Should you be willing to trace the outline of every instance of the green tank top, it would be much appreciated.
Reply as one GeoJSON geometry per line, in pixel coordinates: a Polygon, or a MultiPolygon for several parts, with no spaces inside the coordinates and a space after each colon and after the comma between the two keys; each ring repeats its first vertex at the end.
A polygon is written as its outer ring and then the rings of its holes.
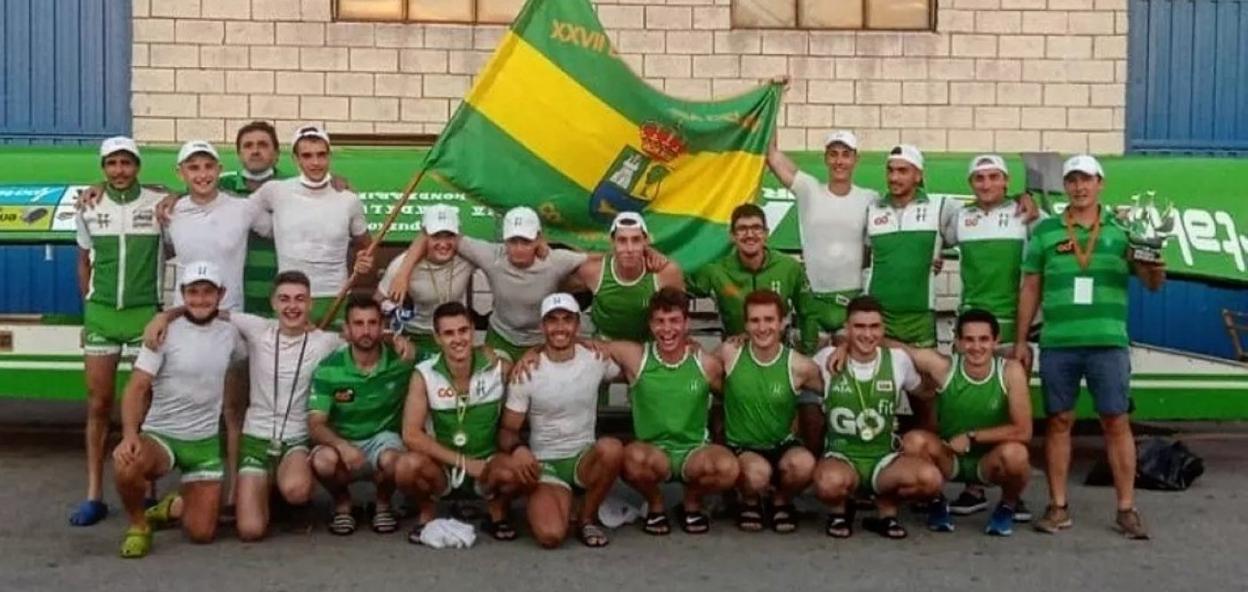
{"type": "Polygon", "coordinates": [[[990,374],[982,380],[976,382],[965,373],[962,356],[955,354],[949,375],[938,393],[937,406],[937,415],[940,437],[945,440],[970,431],[994,427],[1009,423],[1010,419],[1007,391],[1004,380],[1004,359],[994,357],[990,374]]]}
{"type": "Polygon", "coordinates": [[[781,444],[792,437],[792,426],[796,413],[797,388],[792,381],[790,348],[782,346],[775,358],[765,364],[757,360],[751,347],[746,343],[738,351],[735,360],[729,365],[725,380],[724,393],[725,429],[727,442],[733,446],[757,449],[770,449],[781,444]]]}
{"type": "Polygon", "coordinates": [[[847,366],[841,373],[832,376],[825,387],[824,408],[827,418],[827,430],[825,440],[825,451],[837,453],[854,459],[882,457],[894,450],[895,408],[900,386],[894,381],[891,349],[879,347],[876,359],[877,369],[871,378],[865,381],[857,380],[847,366]]]}
{"type": "Polygon", "coordinates": [[[590,316],[600,336],[606,339],[617,340],[627,340],[643,343],[649,339],[649,326],[644,321],[651,296],[657,291],[658,279],[654,273],[647,271],[633,282],[624,282],[616,277],[613,263],[614,257],[606,256],[604,260],[598,285],[594,292],[594,298],[590,316]]]}
{"type": "Polygon", "coordinates": [[[707,419],[711,398],[710,387],[697,356],[688,351],[679,363],[671,366],[660,359],[652,344],[646,343],[644,352],[641,372],[629,390],[635,435],[638,440],[655,445],[666,450],[689,450],[708,441],[707,419]]]}

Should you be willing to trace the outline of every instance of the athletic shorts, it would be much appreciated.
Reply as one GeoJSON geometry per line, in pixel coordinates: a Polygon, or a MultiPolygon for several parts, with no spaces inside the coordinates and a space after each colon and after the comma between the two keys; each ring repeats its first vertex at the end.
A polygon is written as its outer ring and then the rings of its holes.
{"type": "Polygon", "coordinates": [[[579,468],[582,461],[592,449],[592,445],[588,445],[572,456],[563,458],[549,459],[540,461],[541,473],[540,482],[560,486],[575,491],[586,489],[579,477],[579,468]]]}
{"type": "Polygon", "coordinates": [[[700,450],[705,448],[710,445],[705,443],[689,447],[670,447],[658,444],[652,444],[666,455],[669,465],[669,472],[666,480],[669,482],[679,482],[683,483],[687,481],[687,476],[685,473],[685,469],[688,458],[700,450]]]}
{"type": "MultiPolygon", "coordinates": [[[[443,472],[446,482],[446,489],[437,497],[442,498],[452,497],[466,499],[483,499],[488,500],[493,497],[492,492],[486,491],[483,485],[474,478],[466,475],[461,483],[457,485],[453,482],[452,467],[444,465],[443,472]]],[[[483,460],[488,464],[493,457],[492,454],[483,460]]]]}
{"type": "Polygon", "coordinates": [[[988,484],[981,471],[981,463],[985,453],[981,451],[973,450],[972,452],[962,455],[955,455],[954,460],[953,475],[945,477],[950,481],[974,485],[988,484]]]}
{"type": "Polygon", "coordinates": [[[846,463],[854,469],[858,477],[858,485],[857,490],[860,495],[873,495],[879,493],[878,480],[879,474],[901,455],[895,451],[880,457],[855,458],[834,452],[826,452],[824,458],[834,458],[846,463]]]}
{"type": "Polygon", "coordinates": [[[163,435],[155,432],[148,431],[141,434],[162,447],[170,462],[170,468],[179,471],[183,483],[203,481],[221,481],[224,475],[224,466],[221,450],[221,439],[220,434],[197,440],[184,440],[163,435]]]}
{"type": "Polygon", "coordinates": [[[849,290],[847,291],[820,293],[812,293],[803,302],[802,318],[800,319],[801,337],[801,344],[805,352],[812,353],[817,347],[820,331],[833,335],[844,326],[847,318],[847,306],[852,299],[861,294],[861,290],[849,290]]]}
{"type": "Polygon", "coordinates": [[[129,308],[118,310],[111,307],[87,301],[84,306],[84,322],[82,339],[84,354],[88,356],[103,356],[123,354],[136,355],[141,343],[145,327],[157,313],[157,309],[154,305],[129,308]]]}
{"type": "Polygon", "coordinates": [[[299,451],[308,452],[309,448],[307,439],[295,440],[282,443],[279,454],[275,456],[269,454],[270,439],[243,434],[241,440],[239,469],[240,473],[263,475],[275,474],[278,467],[290,454],[299,451]]]}
{"type": "Polygon", "coordinates": [[[1081,380],[1086,380],[1097,413],[1103,416],[1113,416],[1129,413],[1131,407],[1130,390],[1131,361],[1129,347],[1085,347],[1047,348],[1041,347],[1039,359],[1039,370],[1044,394],[1046,414],[1052,415],[1073,410],[1080,391],[1081,380]]]}
{"type": "Polygon", "coordinates": [[[735,456],[739,456],[744,453],[748,452],[756,454],[765,459],[772,468],[771,479],[773,485],[779,485],[780,479],[779,462],[790,449],[802,447],[802,443],[795,438],[791,438],[776,446],[768,448],[758,448],[743,446],[736,446],[729,443],[729,448],[735,456]]]}
{"type": "Polygon", "coordinates": [[[936,316],[934,311],[904,312],[890,313],[886,308],[883,315],[884,319],[886,336],[918,348],[931,348],[936,346],[936,316]]]}
{"type": "MultiPolygon", "coordinates": [[[[394,450],[400,453],[404,453],[406,448],[399,434],[391,431],[382,431],[366,439],[348,440],[350,444],[360,450],[365,458],[365,463],[352,476],[353,480],[358,481],[371,479],[379,469],[380,458],[385,451],[394,450]]],[[[316,450],[326,445],[319,445],[311,451],[315,454],[316,450]]]]}
{"type": "Polygon", "coordinates": [[[507,357],[509,361],[516,362],[531,346],[526,346],[513,344],[491,327],[487,331],[485,340],[485,344],[491,347],[501,356],[507,357]]]}

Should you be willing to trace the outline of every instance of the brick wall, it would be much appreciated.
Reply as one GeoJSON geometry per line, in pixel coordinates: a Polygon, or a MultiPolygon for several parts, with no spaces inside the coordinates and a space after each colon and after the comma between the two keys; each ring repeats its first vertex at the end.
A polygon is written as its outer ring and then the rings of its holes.
{"type": "MultiPolygon", "coordinates": [[[[901,140],[935,151],[1003,150],[1122,153],[1126,73],[1126,0],[939,0],[937,33],[731,30],[729,0],[596,0],[600,17],[624,59],[650,82],[672,95],[700,99],[730,95],[781,72],[793,78],[781,119],[781,145],[788,149],[816,148],[828,127],[856,129],[868,149],[883,149],[901,140]]],[[[439,132],[504,31],[496,26],[413,25],[331,22],[331,0],[134,0],[134,135],[143,142],[175,142],[193,138],[223,141],[247,120],[274,119],[284,138],[302,122],[322,123],[332,132],[439,132]]]]}

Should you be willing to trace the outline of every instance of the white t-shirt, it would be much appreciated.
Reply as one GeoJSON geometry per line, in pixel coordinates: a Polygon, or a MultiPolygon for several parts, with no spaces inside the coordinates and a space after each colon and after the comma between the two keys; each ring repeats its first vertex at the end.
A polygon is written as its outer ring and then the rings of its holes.
{"type": "Polygon", "coordinates": [[[546,296],[558,291],[561,282],[587,259],[587,254],[561,249],[552,249],[545,258],[536,260],[529,268],[520,269],[511,264],[506,257],[505,245],[478,240],[465,236],[460,239],[458,250],[462,257],[482,270],[488,279],[494,297],[493,310],[489,320],[490,327],[512,344],[523,346],[533,346],[541,343],[544,339],[540,329],[540,303],[546,296]]]}
{"type": "Polygon", "coordinates": [[[544,352],[538,365],[527,382],[510,385],[506,408],[517,413],[527,413],[530,430],[529,446],[538,460],[562,459],[574,456],[584,448],[594,443],[599,385],[618,376],[621,368],[611,360],[599,360],[590,350],[577,345],[573,359],[563,362],[551,362],[544,352]]]}
{"type": "Polygon", "coordinates": [[[211,261],[219,267],[226,290],[220,309],[232,311],[242,310],[244,266],[250,230],[267,237],[271,235],[271,218],[268,212],[258,206],[252,200],[240,198],[222,190],[216,198],[205,204],[197,204],[189,197],[180,198],[174,207],[165,236],[167,242],[173,247],[177,269],[174,286],[173,306],[183,305],[182,293],[179,288],[182,269],[189,264],[202,261],[211,261]]]}
{"type": "Polygon", "coordinates": [[[133,367],[154,376],[151,403],[141,429],[181,440],[198,440],[218,435],[225,376],[231,362],[244,358],[244,348],[238,330],[228,322],[216,319],[205,325],[198,325],[181,316],[168,325],[163,345],[158,352],[143,346],[133,367]]]}
{"type": "MultiPolygon", "coordinates": [[[[457,256],[444,264],[434,264],[424,260],[418,263],[412,273],[408,288],[408,294],[414,305],[414,315],[405,324],[405,329],[409,332],[432,334],[432,317],[434,309],[440,304],[451,301],[464,302],[470,278],[477,268],[461,257],[457,256]]],[[[406,252],[392,259],[378,284],[378,289],[384,294],[388,293],[400,266],[405,259],[406,252]]]]}
{"type": "MultiPolygon", "coordinates": [[[[897,396],[896,412],[905,416],[912,412],[907,397],[902,395],[903,392],[912,392],[921,385],[921,377],[907,353],[899,348],[890,348],[894,383],[897,396]]],[[[865,381],[873,377],[876,373],[880,359],[878,355],[872,361],[863,363],[848,358],[848,368],[857,381],[865,381]]],[[[813,360],[818,366],[826,385],[833,378],[827,367],[827,360],[837,348],[833,346],[828,346],[816,353],[813,360]]]]}
{"type": "Polygon", "coordinates": [[[863,289],[863,240],[868,206],[880,197],[877,192],[854,185],[846,196],[833,195],[826,185],[807,173],[798,171],[790,188],[796,196],[804,265],[812,291],[822,293],[863,289]]]}
{"type": "Polygon", "coordinates": [[[318,364],[344,344],[338,334],[314,330],[302,336],[280,335],[278,321],[243,313],[231,313],[230,322],[237,327],[245,341],[249,358],[250,404],[246,411],[243,434],[267,440],[277,436],[287,443],[307,438],[307,401],[313,373],[318,364]],[[278,368],[276,397],[274,391],[274,372],[275,356],[278,368]],[[307,341],[301,365],[298,361],[305,337],[307,341]]]}
{"type": "Polygon", "coordinates": [[[348,277],[347,257],[351,239],[367,233],[367,223],[362,203],[354,192],[334,190],[330,184],[318,189],[308,188],[297,178],[266,182],[251,196],[263,209],[272,212],[273,233],[280,271],[299,270],[307,274],[311,282],[311,296],[316,297],[336,296],[348,277]]]}

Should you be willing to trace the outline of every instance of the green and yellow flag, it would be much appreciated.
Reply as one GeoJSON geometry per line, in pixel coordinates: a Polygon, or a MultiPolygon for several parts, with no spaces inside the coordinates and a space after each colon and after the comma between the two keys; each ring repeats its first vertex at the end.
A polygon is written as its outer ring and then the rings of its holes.
{"type": "Polygon", "coordinates": [[[719,102],[694,102],[669,97],[640,80],[614,51],[588,0],[529,0],[428,156],[429,171],[479,201],[499,211],[526,204],[539,212],[550,240],[593,249],[607,248],[607,226],[618,211],[643,211],[655,245],[690,270],[721,254],[728,246],[726,229],[732,209],[757,197],[779,102],[779,87],[771,85],[719,102]]]}

